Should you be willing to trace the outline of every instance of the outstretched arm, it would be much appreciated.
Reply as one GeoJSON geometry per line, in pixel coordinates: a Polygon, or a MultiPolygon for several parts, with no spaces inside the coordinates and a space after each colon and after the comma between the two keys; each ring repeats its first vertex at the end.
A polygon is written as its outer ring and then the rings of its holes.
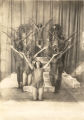
{"type": "Polygon", "coordinates": [[[46,26],[47,28],[47,25],[51,22],[52,22],[53,19],[50,19],[42,28],[43,30],[46,26]]]}
{"type": "Polygon", "coordinates": [[[27,41],[26,47],[27,47],[29,43],[32,39],[29,38],[32,33],[32,37],[35,33],[36,32],[30,31],[27,35],[26,37],[21,40],[16,41],[19,43],[23,41],[28,38],[28,43],[27,41]]]}
{"type": "Polygon", "coordinates": [[[44,69],[48,66],[53,59],[53,58],[57,56],[57,59],[55,60],[57,60],[62,57],[62,55],[66,53],[67,51],[73,47],[73,44],[71,45],[64,49],[65,50],[58,53],[59,54],[54,54],[47,64],[43,66],[44,69]]]}
{"type": "MultiPolygon", "coordinates": [[[[28,40],[27,45],[26,43],[26,48],[29,44],[31,40],[33,43],[32,39],[33,40],[32,38],[28,38],[28,40]]],[[[31,36],[35,35],[35,32],[31,32],[33,33],[29,33],[33,35],[31,36]]],[[[29,37],[31,35],[27,36],[29,37]]]]}
{"type": "Polygon", "coordinates": [[[0,32],[3,33],[6,35],[7,35],[8,38],[11,39],[8,41],[8,44],[11,44],[10,41],[11,40],[13,43],[14,45],[15,39],[16,39],[14,35],[10,33],[9,35],[7,32],[3,31],[0,32]]]}
{"type": "Polygon", "coordinates": [[[37,30],[38,30],[38,28],[34,21],[32,19],[32,23],[37,30]]]}
{"type": "Polygon", "coordinates": [[[11,45],[12,46],[10,46],[12,50],[22,58],[23,58],[23,55],[19,52],[11,45]]]}
{"type": "Polygon", "coordinates": [[[31,69],[33,69],[33,65],[30,63],[28,59],[23,52],[18,52],[12,45],[11,48],[15,53],[19,54],[20,57],[25,59],[25,60],[28,64],[31,69]]]}
{"type": "Polygon", "coordinates": [[[33,70],[34,67],[33,66],[26,56],[25,56],[24,52],[23,54],[24,58],[28,64],[31,69],[33,70]]]}
{"type": "Polygon", "coordinates": [[[48,66],[53,59],[54,57],[59,55],[59,52],[58,54],[54,54],[50,60],[49,60],[47,64],[43,66],[44,69],[48,66]]]}
{"type": "Polygon", "coordinates": [[[77,36],[77,31],[73,33],[66,39],[65,38],[65,42],[66,42],[70,39],[75,36],[75,33],[77,36]]]}
{"type": "Polygon", "coordinates": [[[21,40],[23,41],[28,38],[32,33],[33,35],[33,31],[30,31],[26,36],[26,37],[21,40]]]}
{"type": "Polygon", "coordinates": [[[23,41],[28,38],[30,38],[28,37],[32,34],[33,35],[34,34],[33,31],[30,31],[26,36],[26,37],[21,40],[18,41],[18,43],[22,42],[23,41]]]}
{"type": "Polygon", "coordinates": [[[8,38],[12,39],[12,36],[7,33],[3,31],[0,31],[3,33],[7,35],[8,37],[8,38]]]}
{"type": "Polygon", "coordinates": [[[38,52],[34,55],[34,58],[36,58],[38,54],[39,54],[43,51],[48,48],[47,46],[45,47],[38,52]]]}

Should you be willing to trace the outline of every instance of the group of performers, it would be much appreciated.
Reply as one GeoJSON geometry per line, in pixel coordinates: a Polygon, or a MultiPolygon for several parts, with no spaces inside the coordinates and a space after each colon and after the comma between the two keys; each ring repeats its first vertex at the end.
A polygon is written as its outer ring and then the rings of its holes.
{"type": "MultiPolygon", "coordinates": [[[[43,84],[44,86],[43,73],[44,69],[50,64],[50,80],[52,84],[52,86],[55,86],[55,92],[58,92],[60,88],[62,79],[62,75],[64,68],[64,66],[65,54],[68,49],[66,40],[70,39],[65,39],[65,36],[64,36],[62,27],[58,24],[50,24],[52,23],[52,19],[51,19],[44,25],[40,23],[41,24],[35,24],[32,20],[32,24],[26,24],[20,25],[18,29],[15,33],[16,34],[14,38],[13,39],[13,44],[11,47],[11,48],[13,52],[14,58],[16,62],[16,71],[17,75],[18,89],[19,87],[22,91],[25,85],[32,85],[32,90],[33,100],[42,100],[43,98],[43,84]],[[41,57],[47,57],[49,61],[48,62],[45,66],[41,61],[40,62],[37,58],[38,56],[41,57]]],[[[74,34],[73,34],[69,37],[71,38],[74,34]]]]}

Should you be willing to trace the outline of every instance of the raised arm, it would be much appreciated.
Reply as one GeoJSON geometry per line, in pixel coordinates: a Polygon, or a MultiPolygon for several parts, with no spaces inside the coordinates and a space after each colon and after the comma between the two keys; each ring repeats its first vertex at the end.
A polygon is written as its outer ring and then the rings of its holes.
{"type": "Polygon", "coordinates": [[[54,58],[55,57],[59,55],[59,52],[58,54],[54,54],[50,60],[49,60],[47,64],[42,67],[45,69],[47,67],[54,58]]]}
{"type": "Polygon", "coordinates": [[[47,46],[45,47],[38,52],[34,55],[34,58],[36,58],[38,54],[39,54],[43,51],[48,48],[47,46]]]}
{"type": "Polygon", "coordinates": [[[75,36],[76,33],[77,35],[77,31],[75,32],[73,32],[66,40],[65,38],[65,42],[66,42],[70,39],[75,36]]]}
{"type": "Polygon", "coordinates": [[[50,19],[42,28],[43,30],[46,26],[47,27],[48,24],[54,20],[52,19],[50,19]]]}
{"type": "Polygon", "coordinates": [[[25,56],[24,52],[23,54],[24,58],[28,64],[31,69],[33,70],[34,67],[33,66],[26,56],[25,56]]]}
{"type": "Polygon", "coordinates": [[[38,28],[34,21],[32,19],[32,23],[37,30],[38,30],[38,28]]]}
{"type": "Polygon", "coordinates": [[[29,61],[28,59],[23,52],[19,52],[12,46],[10,46],[12,50],[16,53],[22,58],[24,58],[27,63],[28,63],[29,67],[33,70],[33,66],[29,61]]]}
{"type": "Polygon", "coordinates": [[[12,46],[10,46],[12,50],[22,58],[23,58],[23,55],[19,52],[11,45],[12,46]]]}
{"type": "Polygon", "coordinates": [[[12,36],[7,33],[3,31],[0,31],[3,33],[7,35],[8,37],[8,38],[12,39],[12,36]]]}
{"type": "Polygon", "coordinates": [[[73,45],[69,45],[71,46],[68,46],[65,50],[60,52],[61,53],[55,54],[54,54],[47,64],[43,66],[44,69],[48,66],[53,59],[53,58],[57,56],[57,59],[55,60],[57,60],[62,57],[62,55],[66,53],[69,49],[71,49],[73,45]]]}
{"type": "Polygon", "coordinates": [[[32,33],[33,35],[33,31],[30,31],[26,36],[26,37],[21,40],[23,41],[28,38],[32,33]]]}

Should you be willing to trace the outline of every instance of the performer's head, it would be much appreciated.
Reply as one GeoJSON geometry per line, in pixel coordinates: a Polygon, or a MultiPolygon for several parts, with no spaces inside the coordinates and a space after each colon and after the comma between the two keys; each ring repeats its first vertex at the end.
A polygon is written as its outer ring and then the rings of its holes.
{"type": "Polygon", "coordinates": [[[37,68],[42,68],[42,63],[39,61],[35,61],[34,67],[37,68]]]}
{"type": "Polygon", "coordinates": [[[40,23],[38,24],[37,25],[38,28],[42,28],[43,25],[40,23]]]}

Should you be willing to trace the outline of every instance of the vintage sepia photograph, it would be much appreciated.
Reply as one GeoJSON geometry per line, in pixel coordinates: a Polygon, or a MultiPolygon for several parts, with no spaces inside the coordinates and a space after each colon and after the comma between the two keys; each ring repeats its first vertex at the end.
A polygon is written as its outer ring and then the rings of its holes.
{"type": "Polygon", "coordinates": [[[83,23],[84,17],[84,0],[0,0],[0,120],[84,120],[84,21],[83,23]]]}

